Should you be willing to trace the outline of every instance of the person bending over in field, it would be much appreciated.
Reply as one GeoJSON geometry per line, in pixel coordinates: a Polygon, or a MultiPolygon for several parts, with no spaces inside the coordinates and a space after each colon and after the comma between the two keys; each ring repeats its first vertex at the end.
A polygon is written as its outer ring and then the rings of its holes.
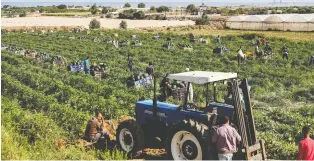
{"type": "Polygon", "coordinates": [[[310,127],[306,126],[305,125],[302,129],[303,137],[304,137],[302,141],[300,141],[299,145],[298,160],[314,160],[314,140],[310,138],[310,127]]]}
{"type": "Polygon", "coordinates": [[[109,131],[105,128],[105,124],[104,119],[101,113],[102,112],[96,111],[95,116],[96,117],[91,118],[88,122],[87,126],[86,127],[85,133],[85,137],[87,140],[88,141],[94,142],[98,142],[101,137],[103,136],[107,139],[109,139],[109,131]]]}

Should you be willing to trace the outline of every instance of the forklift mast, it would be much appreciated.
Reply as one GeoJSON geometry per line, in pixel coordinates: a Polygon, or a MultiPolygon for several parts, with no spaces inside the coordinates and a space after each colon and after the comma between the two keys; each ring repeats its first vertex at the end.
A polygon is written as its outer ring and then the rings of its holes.
{"type": "Polygon", "coordinates": [[[232,83],[232,95],[234,108],[235,112],[235,116],[234,121],[238,128],[238,131],[242,139],[240,146],[240,150],[238,152],[235,156],[240,157],[236,159],[243,160],[267,160],[266,155],[264,143],[264,140],[257,140],[254,120],[252,106],[251,107],[250,97],[247,78],[239,82],[238,80],[233,80],[232,83]],[[241,95],[242,92],[242,97],[241,95]]]}

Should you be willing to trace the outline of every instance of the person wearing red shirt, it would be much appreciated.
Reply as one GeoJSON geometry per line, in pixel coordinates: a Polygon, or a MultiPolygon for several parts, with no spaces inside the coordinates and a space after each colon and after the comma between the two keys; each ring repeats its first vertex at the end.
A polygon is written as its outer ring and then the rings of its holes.
{"type": "Polygon", "coordinates": [[[314,140],[310,138],[310,127],[306,126],[305,125],[302,129],[302,132],[304,136],[304,138],[299,144],[299,151],[298,160],[314,160],[314,140]]]}

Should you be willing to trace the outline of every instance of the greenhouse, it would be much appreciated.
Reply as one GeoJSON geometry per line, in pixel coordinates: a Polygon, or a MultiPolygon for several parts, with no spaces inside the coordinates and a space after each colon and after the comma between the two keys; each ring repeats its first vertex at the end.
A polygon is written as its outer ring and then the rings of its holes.
{"type": "Polygon", "coordinates": [[[226,23],[226,26],[231,29],[253,30],[270,30],[291,31],[314,31],[314,14],[275,14],[273,15],[260,15],[238,16],[234,16],[228,19],[226,23]]]}

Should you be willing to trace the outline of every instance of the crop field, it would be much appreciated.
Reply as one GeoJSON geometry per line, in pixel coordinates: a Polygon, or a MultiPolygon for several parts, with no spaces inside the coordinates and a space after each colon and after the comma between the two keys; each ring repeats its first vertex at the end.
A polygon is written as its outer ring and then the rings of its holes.
{"type": "MultiPolygon", "coordinates": [[[[237,72],[239,78],[247,78],[249,83],[252,87],[251,96],[253,100],[255,121],[259,138],[266,140],[266,151],[269,159],[295,159],[297,152],[297,144],[300,139],[300,133],[302,125],[310,125],[314,129],[314,66],[309,66],[310,56],[314,54],[314,42],[305,40],[294,40],[283,38],[267,37],[267,40],[273,48],[274,54],[271,59],[256,59],[250,56],[243,65],[238,66],[236,58],[238,48],[242,45],[244,52],[254,52],[254,46],[251,45],[252,39],[266,35],[250,33],[239,35],[227,35],[222,37],[223,45],[227,47],[230,52],[223,55],[213,54],[213,49],[219,46],[215,41],[215,36],[202,36],[210,42],[206,44],[190,43],[188,34],[161,33],[161,39],[153,39],[154,33],[136,33],[137,39],[142,42],[143,46],[135,46],[131,45],[117,48],[103,41],[112,39],[129,40],[134,31],[110,30],[97,31],[74,33],[60,31],[52,33],[28,33],[12,32],[2,35],[2,44],[28,49],[53,55],[60,55],[65,57],[68,63],[73,61],[82,60],[90,56],[90,63],[108,63],[109,69],[106,78],[100,80],[82,73],[71,73],[65,68],[59,68],[49,63],[42,63],[33,58],[23,56],[7,51],[2,51],[1,57],[2,87],[1,91],[2,103],[2,159],[84,159],[88,160],[103,159],[126,159],[126,155],[113,148],[104,148],[100,150],[86,150],[80,141],[85,129],[88,120],[96,109],[100,109],[106,119],[117,122],[122,115],[134,116],[135,103],[142,98],[151,99],[153,94],[152,89],[143,89],[127,88],[126,83],[127,78],[132,74],[128,68],[128,53],[134,62],[133,70],[144,72],[149,61],[153,61],[158,84],[167,73],[183,72],[187,66],[193,71],[197,70],[227,72],[237,72]],[[193,46],[193,51],[188,52],[178,48],[168,49],[162,46],[167,42],[167,37],[171,37],[174,44],[189,44],[193,46]],[[290,52],[288,61],[282,60],[280,51],[283,44],[288,45],[290,52]],[[102,41],[98,42],[92,41],[97,37],[102,41]],[[119,34],[118,38],[114,37],[115,33],[119,34]],[[79,37],[85,37],[81,41],[79,37]]],[[[194,101],[204,103],[205,99],[202,86],[194,85],[194,101]]],[[[225,93],[220,92],[217,97],[222,98],[225,93]]],[[[163,159],[161,153],[158,159],[163,159]]],[[[170,102],[175,103],[171,98],[170,102]]]]}

